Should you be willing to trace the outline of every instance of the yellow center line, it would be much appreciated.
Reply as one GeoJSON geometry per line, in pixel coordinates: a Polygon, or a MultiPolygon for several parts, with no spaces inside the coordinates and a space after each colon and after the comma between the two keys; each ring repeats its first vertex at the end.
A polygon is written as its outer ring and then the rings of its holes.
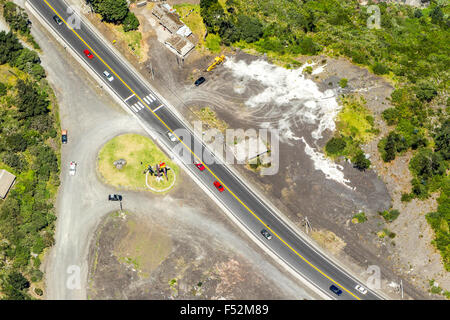
{"type": "Polygon", "coordinates": [[[336,281],[331,278],[318,268],[311,263],[287,243],[276,233],[257,216],[249,207],[227,187],[214,173],[207,165],[203,163],[199,157],[182,141],[172,130],[145,102],[141,97],[137,95],[133,89],[131,89],[127,83],[99,56],[73,28],[71,28],[58,12],[49,4],[47,0],[43,0],[48,6],[68,27],[77,37],[80,41],[84,43],[99,60],[128,88],[132,94],[134,94],[153,114],[185,147],[196,159],[198,159],[213,176],[218,181],[223,185],[244,208],[248,211],[265,227],[292,251],[310,266],[326,278],[332,282],[340,287],[351,295],[358,300],[361,299],[343,286],[336,281]]]}

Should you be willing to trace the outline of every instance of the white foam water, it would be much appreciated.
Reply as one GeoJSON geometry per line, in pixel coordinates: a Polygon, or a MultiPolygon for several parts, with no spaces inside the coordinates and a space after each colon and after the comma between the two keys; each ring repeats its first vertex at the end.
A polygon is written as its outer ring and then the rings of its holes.
{"type": "MultiPolygon", "coordinates": [[[[286,69],[268,63],[262,60],[256,60],[249,63],[242,60],[238,61],[229,57],[223,65],[232,72],[234,76],[243,80],[243,85],[250,81],[257,81],[265,87],[263,91],[249,98],[246,102],[247,107],[256,109],[271,106],[270,110],[265,111],[269,121],[276,120],[280,131],[280,140],[291,145],[293,141],[302,140],[305,144],[305,152],[314,163],[314,168],[323,172],[326,177],[349,187],[350,180],[345,179],[342,166],[337,165],[328,159],[320,152],[309,146],[303,138],[295,136],[293,129],[298,123],[311,124],[317,126],[311,133],[312,138],[317,141],[321,139],[325,130],[335,131],[335,119],[341,108],[336,99],[336,93],[332,90],[320,91],[317,85],[311,80],[305,78],[303,72],[308,65],[313,68],[314,64],[305,64],[297,69],[286,69]]],[[[313,70],[313,74],[324,72],[324,65],[313,70]]]]}

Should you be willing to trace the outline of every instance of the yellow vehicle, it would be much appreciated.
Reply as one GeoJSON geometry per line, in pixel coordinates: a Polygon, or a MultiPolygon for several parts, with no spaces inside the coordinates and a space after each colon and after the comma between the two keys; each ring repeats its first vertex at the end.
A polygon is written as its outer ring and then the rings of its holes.
{"type": "Polygon", "coordinates": [[[223,55],[216,57],[214,61],[207,69],[208,72],[212,70],[218,65],[222,63],[225,59],[225,56],[223,55]]]}

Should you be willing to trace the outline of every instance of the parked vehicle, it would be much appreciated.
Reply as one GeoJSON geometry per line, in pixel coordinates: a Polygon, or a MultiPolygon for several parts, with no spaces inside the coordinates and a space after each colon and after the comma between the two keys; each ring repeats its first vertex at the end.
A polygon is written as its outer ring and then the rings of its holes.
{"type": "Polygon", "coordinates": [[[122,195],[116,194],[110,194],[108,198],[109,201],[122,201],[122,195]]]}
{"type": "Polygon", "coordinates": [[[207,80],[203,77],[201,77],[197,79],[194,84],[197,86],[198,86],[205,82],[207,80]]]}
{"type": "Polygon", "coordinates": [[[61,135],[62,144],[66,144],[68,140],[67,137],[67,130],[62,130],[61,135]]]}

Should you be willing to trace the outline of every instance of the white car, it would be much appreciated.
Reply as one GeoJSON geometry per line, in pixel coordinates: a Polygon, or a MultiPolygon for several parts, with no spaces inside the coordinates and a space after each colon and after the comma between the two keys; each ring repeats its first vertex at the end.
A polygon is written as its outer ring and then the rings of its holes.
{"type": "Polygon", "coordinates": [[[169,138],[172,142],[176,142],[177,140],[176,136],[171,132],[169,132],[171,131],[167,132],[167,134],[169,138]]]}
{"type": "Polygon", "coordinates": [[[109,72],[105,70],[103,73],[103,75],[107,78],[109,82],[111,82],[115,79],[114,78],[109,72]]]}
{"type": "Polygon", "coordinates": [[[70,162],[69,171],[69,175],[74,176],[76,172],[76,169],[77,163],[73,161],[70,162]]]}
{"type": "Polygon", "coordinates": [[[359,285],[356,285],[355,289],[357,290],[361,293],[365,295],[368,291],[367,290],[367,289],[362,286],[358,284],[359,285]]]}

